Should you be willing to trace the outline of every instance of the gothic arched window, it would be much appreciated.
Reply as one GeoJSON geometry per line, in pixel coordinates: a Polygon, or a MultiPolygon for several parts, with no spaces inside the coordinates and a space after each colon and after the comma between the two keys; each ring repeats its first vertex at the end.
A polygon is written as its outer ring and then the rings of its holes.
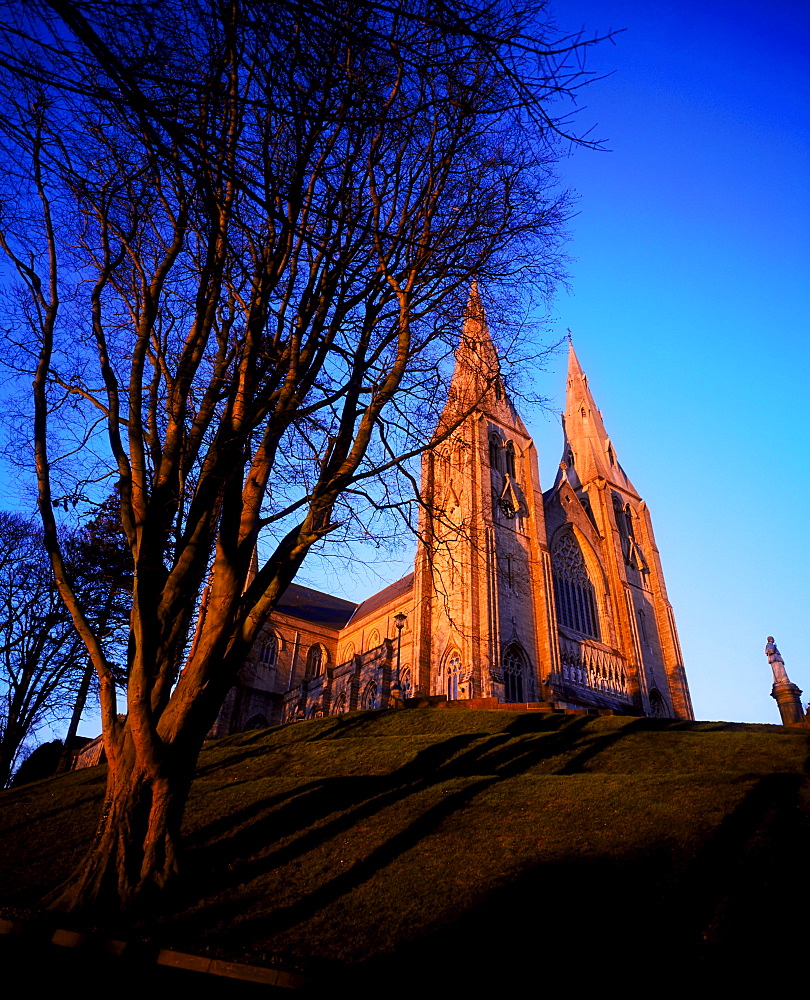
{"type": "Polygon", "coordinates": [[[584,558],[579,545],[572,532],[566,531],[557,538],[552,553],[552,568],[558,623],[591,638],[601,639],[594,588],[588,574],[584,558]]]}
{"type": "Polygon", "coordinates": [[[412,695],[412,672],[410,666],[406,666],[400,670],[400,683],[403,699],[410,698],[412,695]]]}
{"type": "Polygon", "coordinates": [[[502,448],[500,440],[497,435],[492,434],[489,439],[489,463],[491,468],[501,472],[501,464],[500,457],[502,448]]]}
{"type": "Polygon", "coordinates": [[[380,636],[379,632],[375,628],[370,634],[367,641],[367,648],[370,650],[375,648],[380,645],[380,636]]]}
{"type": "Polygon", "coordinates": [[[313,644],[310,648],[307,656],[306,667],[306,676],[317,676],[321,674],[325,661],[324,648],[319,644],[313,644]]]}
{"type": "Polygon", "coordinates": [[[518,646],[512,644],[506,650],[503,657],[503,671],[505,694],[505,701],[510,702],[524,702],[524,670],[525,660],[518,646]]]}
{"type": "Polygon", "coordinates": [[[340,694],[337,699],[332,712],[333,715],[344,714],[347,710],[346,694],[344,689],[340,694]]]}
{"type": "Polygon", "coordinates": [[[258,662],[263,666],[269,669],[273,669],[276,665],[279,645],[278,636],[274,633],[269,633],[262,637],[258,652],[258,662]]]}
{"type": "Polygon", "coordinates": [[[448,700],[459,700],[459,688],[461,676],[461,654],[457,649],[453,649],[449,654],[446,661],[447,691],[448,700]]]}
{"type": "Polygon", "coordinates": [[[580,502],[585,512],[592,524],[596,527],[596,523],[595,518],[591,504],[587,494],[584,493],[579,496],[580,502]]]}
{"type": "Polygon", "coordinates": [[[651,716],[658,718],[664,718],[668,717],[668,712],[666,704],[663,698],[658,690],[654,688],[650,691],[650,700],[651,716]]]}
{"type": "Polygon", "coordinates": [[[629,503],[624,506],[624,515],[626,528],[628,535],[631,539],[635,540],[634,523],[634,516],[633,511],[629,503]]]}
{"type": "Polygon", "coordinates": [[[342,658],[341,662],[345,663],[351,660],[355,655],[355,647],[353,643],[349,643],[343,650],[342,658]]]}
{"type": "Polygon", "coordinates": [[[509,441],[507,444],[505,452],[506,466],[506,471],[512,479],[516,478],[515,448],[513,442],[509,441]]]}
{"type": "Polygon", "coordinates": [[[363,692],[361,700],[361,709],[377,709],[377,699],[378,691],[376,681],[370,681],[366,686],[363,692]]]}

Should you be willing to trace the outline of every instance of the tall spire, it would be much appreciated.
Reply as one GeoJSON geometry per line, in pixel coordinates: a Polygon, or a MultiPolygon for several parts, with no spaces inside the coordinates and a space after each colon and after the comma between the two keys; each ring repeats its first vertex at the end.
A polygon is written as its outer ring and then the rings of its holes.
{"type": "Polygon", "coordinates": [[[491,336],[484,307],[478,289],[477,282],[473,280],[464,316],[461,338],[455,352],[455,366],[449,388],[447,401],[439,425],[439,429],[468,412],[475,410],[485,410],[517,423],[525,430],[503,388],[497,350],[491,336]]]}
{"type": "Polygon", "coordinates": [[[636,494],[635,489],[619,463],[612,443],[605,429],[601,413],[595,403],[589,387],[587,377],[582,370],[569,333],[568,369],[566,393],[566,409],[563,418],[565,441],[562,465],[569,481],[576,486],[583,485],[600,477],[631,493],[636,494]]]}
{"type": "Polygon", "coordinates": [[[479,394],[483,394],[500,382],[500,370],[497,352],[490,333],[485,310],[478,290],[477,281],[473,280],[464,316],[461,339],[455,353],[455,367],[450,391],[462,389],[466,392],[471,388],[478,390],[479,394]]]}

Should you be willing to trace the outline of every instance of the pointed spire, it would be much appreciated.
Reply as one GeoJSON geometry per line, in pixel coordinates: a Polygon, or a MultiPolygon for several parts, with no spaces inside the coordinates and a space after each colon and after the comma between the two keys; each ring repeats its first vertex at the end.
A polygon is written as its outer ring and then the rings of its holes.
{"type": "Polygon", "coordinates": [[[481,299],[476,280],[473,280],[465,311],[461,341],[456,352],[456,370],[454,378],[459,369],[459,362],[465,363],[489,384],[500,375],[497,351],[491,337],[484,307],[481,299]]]}
{"type": "Polygon", "coordinates": [[[565,438],[561,472],[557,478],[558,484],[564,476],[575,486],[583,485],[600,477],[632,493],[637,492],[619,464],[611,441],[605,429],[601,412],[597,408],[590,390],[587,377],[582,370],[569,332],[569,346],[565,412],[563,419],[565,438]]]}
{"type": "Polygon", "coordinates": [[[455,365],[449,389],[447,402],[437,430],[456,420],[465,412],[480,409],[496,414],[525,430],[511,403],[506,396],[502,383],[497,350],[491,336],[484,307],[478,289],[477,282],[473,279],[465,312],[461,336],[455,352],[455,365]]]}

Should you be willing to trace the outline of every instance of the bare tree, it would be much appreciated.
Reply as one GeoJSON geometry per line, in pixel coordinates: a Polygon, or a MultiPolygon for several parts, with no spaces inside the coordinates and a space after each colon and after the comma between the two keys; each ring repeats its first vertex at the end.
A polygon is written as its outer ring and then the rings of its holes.
{"type": "Polygon", "coordinates": [[[44,725],[57,722],[69,711],[87,657],[86,652],[55,586],[49,561],[42,544],[41,530],[16,514],[0,513],[0,788],[8,783],[20,753],[26,750],[44,725]]]}
{"type": "MultiPolygon", "coordinates": [[[[80,597],[82,606],[92,610],[93,627],[102,644],[110,668],[122,688],[126,682],[126,666],[132,586],[132,559],[120,521],[120,503],[115,495],[100,505],[92,519],[71,535],[65,548],[71,569],[72,587],[80,597]]],[[[57,772],[62,773],[69,769],[80,722],[84,713],[95,672],[92,659],[85,657],[86,663],[76,690],[57,772]]]]}
{"type": "Polygon", "coordinates": [[[60,906],[129,905],[167,884],[177,873],[180,823],[199,748],[258,631],[312,548],[340,534],[342,498],[364,494],[425,445],[442,391],[442,362],[452,347],[472,278],[478,278],[492,299],[548,291],[560,275],[559,244],[568,205],[550,176],[566,127],[554,110],[580,84],[579,39],[557,40],[543,26],[543,4],[410,2],[266,3],[249,0],[171,0],[120,5],[54,2],[8,6],[4,64],[12,83],[1,124],[19,209],[3,212],[0,242],[18,278],[8,320],[22,360],[31,350],[34,364],[34,436],[40,512],[59,590],[98,673],[109,774],[105,802],[94,848],[54,904],[60,906]],[[55,500],[83,500],[115,480],[133,571],[126,716],[119,715],[114,679],[89,612],[70,581],[54,515],[55,500]],[[206,611],[188,650],[199,594],[207,581],[206,611]],[[265,554],[255,578],[249,569],[259,541],[265,554]]]}
{"type": "MultiPolygon", "coordinates": [[[[42,527],[16,514],[0,511],[0,788],[7,784],[20,755],[28,750],[45,725],[55,731],[64,720],[70,719],[64,744],[65,758],[69,755],[92,681],[88,654],[55,584],[51,564],[43,544],[42,527]]],[[[131,582],[127,550],[123,552],[115,530],[109,529],[103,512],[80,530],[59,533],[71,586],[88,611],[88,616],[112,673],[123,683],[128,629],[131,582]]]]}

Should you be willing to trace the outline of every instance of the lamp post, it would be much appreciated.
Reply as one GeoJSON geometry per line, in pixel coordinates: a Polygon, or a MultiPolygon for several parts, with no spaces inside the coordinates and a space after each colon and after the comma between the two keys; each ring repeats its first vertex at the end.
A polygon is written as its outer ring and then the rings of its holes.
{"type": "Polygon", "coordinates": [[[392,686],[392,694],[397,701],[401,703],[403,699],[400,670],[401,664],[401,645],[402,631],[406,623],[407,617],[404,613],[400,612],[394,616],[394,620],[397,630],[397,645],[396,672],[394,682],[392,686]]]}

